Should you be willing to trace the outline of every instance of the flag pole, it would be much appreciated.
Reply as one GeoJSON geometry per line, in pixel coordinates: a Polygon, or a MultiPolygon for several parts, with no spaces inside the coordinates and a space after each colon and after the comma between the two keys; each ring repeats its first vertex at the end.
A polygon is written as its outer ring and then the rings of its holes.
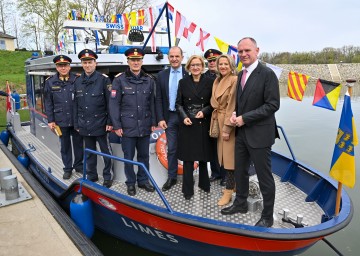
{"type": "MultiPolygon", "coordinates": [[[[335,216],[337,216],[339,214],[340,210],[340,205],[342,190],[342,184],[339,180],[338,185],[338,187],[336,199],[335,212],[335,216]]],[[[346,82],[347,83],[346,85],[348,89],[347,89],[351,100],[352,92],[352,87],[353,87],[356,80],[352,79],[347,79],[346,82]]]]}

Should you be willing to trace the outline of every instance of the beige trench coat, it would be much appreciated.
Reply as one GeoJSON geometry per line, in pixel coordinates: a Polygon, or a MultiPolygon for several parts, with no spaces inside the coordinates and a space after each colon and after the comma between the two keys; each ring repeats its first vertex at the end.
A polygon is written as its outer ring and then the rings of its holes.
{"type": "Polygon", "coordinates": [[[214,119],[218,119],[220,131],[218,141],[218,156],[219,162],[221,166],[228,170],[234,170],[235,168],[234,152],[235,148],[235,128],[230,123],[230,118],[232,114],[235,110],[236,100],[236,92],[237,76],[230,74],[220,79],[220,77],[217,77],[213,85],[212,91],[211,104],[214,109],[211,120],[211,126],[214,119]],[[230,137],[228,141],[224,141],[222,137],[222,132],[230,133],[230,137]]]}

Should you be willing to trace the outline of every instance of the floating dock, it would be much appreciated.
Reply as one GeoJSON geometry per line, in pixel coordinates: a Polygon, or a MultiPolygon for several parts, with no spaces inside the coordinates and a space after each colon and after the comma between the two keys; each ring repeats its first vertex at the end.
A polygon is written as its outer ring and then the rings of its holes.
{"type": "Polygon", "coordinates": [[[17,203],[0,206],[0,255],[50,255],[55,256],[70,255],[74,256],[81,255],[103,255],[97,248],[77,227],[70,218],[41,185],[17,160],[0,140],[0,168],[11,168],[12,174],[16,176],[19,184],[19,188],[24,188],[31,196],[26,200],[21,200],[17,203]]]}

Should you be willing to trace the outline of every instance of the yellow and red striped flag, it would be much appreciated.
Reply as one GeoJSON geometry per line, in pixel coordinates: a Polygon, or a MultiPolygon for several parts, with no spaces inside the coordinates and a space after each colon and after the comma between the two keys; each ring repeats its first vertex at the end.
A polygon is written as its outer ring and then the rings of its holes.
{"type": "Polygon", "coordinates": [[[137,18],[138,17],[137,21],[137,25],[144,25],[145,13],[143,9],[139,10],[138,9],[138,14],[137,18]]]}
{"type": "Polygon", "coordinates": [[[306,87],[308,82],[309,76],[299,73],[292,71],[290,71],[288,75],[288,95],[289,97],[298,101],[302,101],[305,90],[306,87]]]}

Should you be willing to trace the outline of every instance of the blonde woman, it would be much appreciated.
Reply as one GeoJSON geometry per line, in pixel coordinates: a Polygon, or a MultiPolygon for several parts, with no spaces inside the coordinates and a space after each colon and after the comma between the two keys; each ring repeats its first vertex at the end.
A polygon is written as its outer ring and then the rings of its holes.
{"type": "Polygon", "coordinates": [[[212,109],[210,102],[213,82],[203,74],[205,66],[203,58],[197,55],[193,55],[189,59],[185,67],[188,72],[190,72],[190,76],[185,77],[179,81],[176,103],[176,110],[178,111],[180,118],[178,137],[178,158],[183,161],[183,168],[184,170],[182,191],[186,200],[190,200],[194,194],[193,173],[194,161],[199,161],[199,188],[206,192],[210,192],[210,184],[207,167],[207,163],[214,157],[211,148],[212,142],[209,136],[210,120],[212,109]]]}
{"type": "Polygon", "coordinates": [[[221,55],[216,59],[216,64],[218,75],[213,85],[211,101],[211,105],[214,109],[212,115],[211,122],[216,119],[218,120],[220,129],[217,149],[219,164],[225,169],[226,173],[225,179],[226,185],[222,198],[218,201],[218,205],[221,206],[228,204],[231,200],[235,185],[234,169],[235,169],[234,153],[235,143],[235,131],[234,127],[230,122],[230,118],[235,108],[236,102],[236,89],[237,77],[235,64],[233,58],[228,55],[221,55]]]}

